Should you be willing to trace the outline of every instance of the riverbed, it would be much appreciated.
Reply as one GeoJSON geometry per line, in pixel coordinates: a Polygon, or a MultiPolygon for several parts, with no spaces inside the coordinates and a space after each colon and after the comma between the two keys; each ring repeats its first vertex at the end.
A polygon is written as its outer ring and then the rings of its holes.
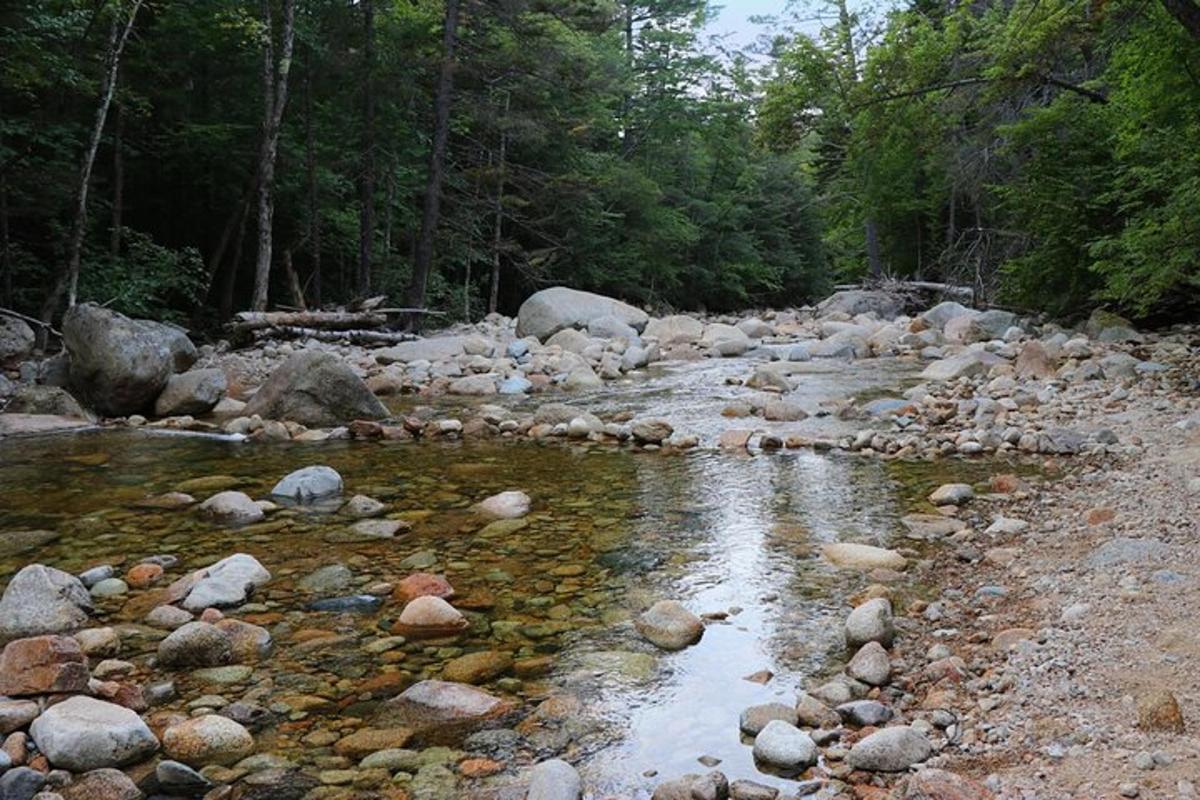
{"type": "MultiPolygon", "coordinates": [[[[794,782],[759,771],[738,728],[738,714],[752,704],[791,700],[805,686],[840,669],[846,657],[840,630],[849,595],[867,585],[866,577],[836,570],[820,558],[820,545],[840,540],[904,548],[900,516],[921,508],[928,489],[949,477],[968,480],[988,474],[987,464],[954,461],[903,466],[842,453],[651,452],[602,444],[494,440],[470,442],[347,442],[260,444],[122,430],[0,442],[0,532],[44,529],[53,540],[7,541],[0,551],[0,575],[37,561],[75,573],[99,564],[131,566],[147,556],[176,555],[172,579],[236,552],[252,553],[274,576],[235,617],[268,627],[276,644],[275,653],[247,674],[173,674],[179,696],[168,708],[186,711],[200,696],[250,697],[278,716],[255,735],[258,748],[317,771],[333,764],[325,733],[344,734],[362,726],[381,701],[414,680],[438,677],[449,660],[476,650],[503,651],[525,668],[484,683],[485,688],[539,714],[499,753],[512,769],[488,784],[504,786],[524,763],[559,755],[577,764],[594,796],[647,797],[658,782],[717,764],[727,776],[788,788],[794,782]],[[279,477],[318,462],[339,470],[349,495],[365,494],[387,504],[386,516],[411,526],[393,540],[359,540],[336,509],[279,509],[256,525],[229,530],[202,519],[191,509],[142,508],[144,498],[176,490],[202,498],[227,488],[265,499],[279,477]],[[310,610],[311,602],[398,581],[417,570],[446,575],[472,627],[453,642],[390,644],[401,604],[340,613],[310,610]],[[650,603],[670,597],[711,618],[701,643],[678,653],[662,653],[636,635],[630,620],[650,603]],[[490,526],[471,511],[473,503],[511,488],[531,495],[534,509],[520,524],[490,526]],[[336,563],[348,568],[350,579],[314,589],[306,577],[336,563]],[[301,710],[296,696],[324,698],[329,705],[301,710]]],[[[572,401],[595,413],[654,413],[706,438],[731,424],[719,412],[749,392],[724,380],[749,368],[741,359],[676,365],[572,401]]],[[[902,361],[879,360],[813,369],[795,395],[815,410],[840,398],[899,391],[914,370],[902,361]]],[[[148,609],[136,592],[99,601],[96,624],[126,625],[122,658],[144,665],[157,639],[138,624],[148,609]]],[[[851,426],[834,415],[815,415],[785,428],[806,435],[839,435],[851,426]]],[[[768,431],[785,425],[754,419],[751,427],[768,431]]]]}

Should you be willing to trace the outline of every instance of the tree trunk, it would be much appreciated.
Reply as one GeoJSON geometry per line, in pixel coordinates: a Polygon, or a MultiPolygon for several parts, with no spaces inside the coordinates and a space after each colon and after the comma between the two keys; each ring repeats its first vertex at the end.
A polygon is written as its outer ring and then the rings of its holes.
{"type": "Polygon", "coordinates": [[[1163,6],[1184,28],[1193,39],[1200,41],[1200,5],[1193,0],[1162,0],[1163,6]]]}
{"type": "Polygon", "coordinates": [[[500,276],[503,214],[503,198],[504,194],[507,146],[507,121],[511,105],[511,93],[507,93],[505,101],[504,115],[501,120],[501,133],[499,146],[495,196],[493,208],[494,222],[492,248],[492,260],[489,291],[488,314],[497,312],[500,276]]]}
{"type": "Polygon", "coordinates": [[[880,250],[877,223],[873,216],[868,216],[864,224],[869,271],[870,277],[877,280],[883,277],[883,268],[880,250]]]}
{"type": "Polygon", "coordinates": [[[373,84],[374,62],[374,21],[373,0],[361,0],[364,28],[364,137],[362,149],[359,186],[360,200],[360,232],[357,292],[362,298],[370,295],[373,238],[375,223],[374,193],[375,189],[375,97],[373,84]]]}
{"type": "MultiPolygon", "coordinates": [[[[439,216],[445,156],[448,142],[459,10],[459,0],[447,0],[443,42],[443,58],[435,98],[435,122],[433,143],[420,232],[417,245],[412,277],[408,295],[409,305],[418,308],[424,307],[429,274],[433,257],[434,242],[439,216]]],[[[409,328],[420,328],[421,316],[414,314],[409,318],[409,328]]]]}
{"type": "Polygon", "coordinates": [[[3,292],[2,299],[5,306],[13,306],[13,282],[10,245],[8,194],[7,173],[0,166],[0,271],[3,275],[3,292]]]}
{"type": "Polygon", "coordinates": [[[229,319],[233,312],[233,302],[236,285],[237,276],[241,266],[244,249],[245,235],[251,206],[248,200],[241,205],[236,232],[236,236],[233,256],[224,277],[219,306],[219,315],[222,320],[229,319]]]}
{"type": "Polygon", "coordinates": [[[314,307],[319,308],[321,304],[321,224],[318,194],[315,132],[313,121],[311,54],[311,49],[306,58],[305,83],[305,128],[306,172],[308,187],[308,235],[311,257],[311,270],[309,279],[314,307]]]}
{"type": "Polygon", "coordinates": [[[118,101],[116,109],[113,142],[113,187],[112,214],[110,238],[110,255],[115,258],[119,255],[121,246],[123,218],[124,169],[123,156],[123,141],[125,117],[124,105],[118,101]]]}
{"type": "Polygon", "coordinates": [[[262,139],[259,163],[258,244],[252,305],[254,310],[266,310],[272,255],[272,238],[274,203],[273,194],[276,156],[288,90],[288,81],[292,58],[294,41],[295,0],[282,0],[281,54],[276,66],[274,54],[271,0],[262,0],[262,12],[264,25],[263,72],[264,110],[262,139]]]}
{"type": "Polygon", "coordinates": [[[68,261],[65,270],[61,271],[42,308],[41,319],[47,323],[52,319],[65,288],[68,298],[68,306],[74,306],[77,296],[78,276],[87,221],[88,190],[96,156],[114,93],[121,55],[132,29],[143,0],[132,0],[127,17],[115,16],[110,29],[105,61],[105,70],[101,84],[100,101],[83,158],[76,188],[76,202],[68,248],[68,261]]]}

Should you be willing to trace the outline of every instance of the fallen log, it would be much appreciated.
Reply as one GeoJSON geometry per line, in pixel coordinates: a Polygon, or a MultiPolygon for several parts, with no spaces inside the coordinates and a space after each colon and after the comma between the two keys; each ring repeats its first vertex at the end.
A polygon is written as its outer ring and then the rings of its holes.
{"type": "Polygon", "coordinates": [[[285,327],[296,327],[329,331],[377,328],[386,325],[388,320],[386,315],[372,312],[314,311],[277,311],[273,312],[239,312],[230,324],[230,330],[235,333],[244,333],[268,328],[285,327]]]}
{"type": "Polygon", "coordinates": [[[385,344],[394,344],[414,340],[420,337],[410,333],[358,329],[338,330],[331,330],[285,325],[277,325],[272,327],[255,329],[252,334],[255,341],[278,339],[294,339],[309,338],[329,342],[343,342],[362,345],[385,344]]]}
{"type": "Polygon", "coordinates": [[[878,290],[891,292],[899,294],[932,293],[965,300],[969,302],[973,301],[975,297],[975,290],[968,286],[959,286],[951,284],[925,281],[907,281],[885,280],[885,281],[848,285],[838,285],[834,287],[837,291],[850,290],[878,290]]]}

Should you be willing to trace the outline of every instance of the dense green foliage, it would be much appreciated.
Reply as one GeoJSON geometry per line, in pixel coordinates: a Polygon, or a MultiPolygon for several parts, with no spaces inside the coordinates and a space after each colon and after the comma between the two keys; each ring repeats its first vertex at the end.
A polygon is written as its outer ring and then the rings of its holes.
{"type": "MultiPolygon", "coordinates": [[[[938,4],[913,0],[877,18],[833,2],[825,27],[788,31],[786,14],[771,52],[753,58],[723,51],[703,39],[711,9],[705,0],[460,0],[445,167],[426,305],[476,319],[489,310],[492,271],[499,275],[498,307],[509,312],[532,289],[561,282],[663,307],[721,309],[802,302],[867,271],[974,284],[993,300],[1070,315],[1105,302],[1139,314],[1181,311],[1200,293],[1200,40],[1161,6],[1148,0],[1095,3],[1054,0],[938,4]]],[[[379,292],[403,301],[417,251],[435,131],[435,98],[444,59],[445,0],[147,0],[138,6],[89,179],[78,294],[127,311],[213,323],[250,304],[258,245],[257,199],[264,137],[264,48],[289,83],[274,170],[269,302],[325,305],[379,292]],[[295,51],[289,70],[281,69],[282,21],[289,3],[295,7],[295,51]]],[[[0,304],[35,314],[69,267],[81,172],[104,93],[112,42],[136,0],[14,0],[0,9],[0,304]]],[[[798,20],[815,9],[792,7],[798,20]]]]}
{"type": "Polygon", "coordinates": [[[860,276],[867,267],[866,223],[876,224],[884,269],[892,274],[973,284],[988,296],[1023,307],[1072,316],[1105,302],[1137,314],[1193,312],[1200,304],[1200,116],[1200,33],[1188,30],[1157,3],[1125,0],[1105,4],[1057,0],[1021,0],[942,5],[917,0],[877,20],[856,16],[835,5],[833,20],[820,36],[796,35],[779,42],[775,71],[762,104],[761,136],[768,147],[790,151],[806,146],[812,154],[827,222],[825,237],[831,263],[842,277],[860,276]]]}

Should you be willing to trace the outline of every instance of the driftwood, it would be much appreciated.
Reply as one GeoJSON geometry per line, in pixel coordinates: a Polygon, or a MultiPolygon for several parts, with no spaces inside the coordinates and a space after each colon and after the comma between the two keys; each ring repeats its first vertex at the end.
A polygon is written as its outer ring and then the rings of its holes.
{"type": "Polygon", "coordinates": [[[5,308],[0,308],[0,315],[7,316],[23,321],[32,326],[40,328],[61,339],[63,335],[48,322],[42,321],[13,310],[5,308]]]}
{"type": "Polygon", "coordinates": [[[231,332],[242,333],[280,327],[296,327],[328,331],[365,329],[383,327],[387,322],[387,316],[381,313],[363,312],[294,311],[278,311],[274,312],[242,312],[237,314],[230,326],[231,332]]]}
{"type": "Polygon", "coordinates": [[[278,325],[267,328],[262,328],[252,331],[255,341],[275,339],[293,339],[308,338],[330,342],[345,342],[364,345],[383,344],[395,344],[418,339],[416,335],[409,333],[359,329],[331,330],[289,325],[278,325]]]}

